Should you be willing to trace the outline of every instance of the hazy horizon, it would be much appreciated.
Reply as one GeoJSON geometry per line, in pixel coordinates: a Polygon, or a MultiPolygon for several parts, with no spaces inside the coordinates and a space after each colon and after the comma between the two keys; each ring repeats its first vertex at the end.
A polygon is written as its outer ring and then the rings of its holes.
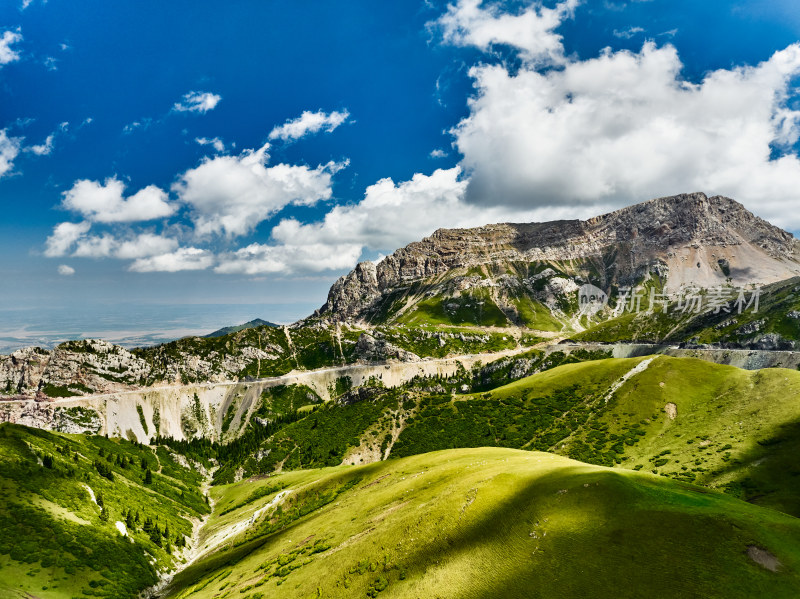
{"type": "Polygon", "coordinates": [[[287,304],[119,304],[95,306],[91,312],[66,308],[36,308],[0,309],[0,355],[8,354],[18,349],[30,346],[49,348],[70,339],[100,338],[128,348],[148,346],[188,336],[202,336],[227,326],[238,325],[259,318],[278,324],[290,324],[312,313],[319,305],[287,304]]]}

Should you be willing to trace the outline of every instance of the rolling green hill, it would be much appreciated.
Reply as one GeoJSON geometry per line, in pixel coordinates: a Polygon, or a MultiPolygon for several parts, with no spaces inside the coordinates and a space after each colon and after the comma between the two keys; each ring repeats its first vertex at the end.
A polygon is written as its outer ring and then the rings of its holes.
{"type": "MultiPolygon", "coordinates": [[[[224,455],[224,464],[215,477],[216,482],[231,482],[234,471],[241,468],[245,476],[276,471],[331,466],[345,462],[359,464],[451,448],[492,446],[552,452],[592,464],[642,470],[722,489],[748,501],[800,516],[800,470],[794,458],[800,445],[800,372],[781,369],[748,371],[695,359],[656,356],[622,359],[596,359],[558,365],[560,361],[578,360],[578,356],[552,355],[546,359],[536,350],[510,361],[503,369],[493,365],[449,379],[422,379],[392,390],[378,386],[352,390],[344,387],[337,401],[312,407],[278,423],[268,434],[250,428],[239,443],[246,451],[231,452],[197,440],[198,459],[224,455]],[[512,368],[528,359],[543,371],[499,387],[512,368]],[[461,392],[464,387],[481,392],[461,392]]],[[[263,405],[277,401],[266,392],[263,405]]]]}
{"type": "Polygon", "coordinates": [[[218,510],[203,533],[207,552],[176,577],[166,596],[171,598],[364,597],[519,598],[725,597],[797,597],[800,591],[800,520],[699,487],[647,474],[587,465],[550,454],[504,449],[479,448],[444,451],[368,465],[286,473],[268,479],[214,488],[218,510]]]}

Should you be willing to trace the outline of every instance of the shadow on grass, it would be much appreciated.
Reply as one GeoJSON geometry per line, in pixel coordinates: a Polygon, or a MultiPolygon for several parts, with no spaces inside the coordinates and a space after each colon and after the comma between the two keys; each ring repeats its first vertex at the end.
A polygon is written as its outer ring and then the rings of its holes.
{"type": "Polygon", "coordinates": [[[754,448],[729,463],[715,475],[711,475],[711,480],[732,475],[734,480],[725,486],[726,492],[753,504],[774,509],[800,518],[800,463],[798,459],[800,452],[800,418],[796,421],[779,425],[770,431],[762,434],[754,448]]]}

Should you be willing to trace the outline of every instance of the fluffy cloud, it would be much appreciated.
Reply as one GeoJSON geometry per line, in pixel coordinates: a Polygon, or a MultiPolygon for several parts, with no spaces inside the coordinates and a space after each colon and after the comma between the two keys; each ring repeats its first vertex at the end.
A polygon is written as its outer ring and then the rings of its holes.
{"type": "Polygon", "coordinates": [[[56,226],[46,243],[45,255],[49,257],[58,257],[67,256],[87,258],[113,258],[130,260],[149,257],[174,251],[178,246],[178,242],[174,239],[161,235],[150,233],[128,234],[123,237],[117,237],[108,232],[98,235],[89,235],[91,226],[90,222],[74,223],[65,222],[56,226]]]}
{"type": "Polygon", "coordinates": [[[19,60],[20,56],[19,52],[15,50],[12,46],[22,41],[23,37],[19,30],[14,31],[10,30],[5,30],[0,38],[0,66],[19,60]]]}
{"type": "MultiPolygon", "coordinates": [[[[565,1],[553,9],[530,7],[517,14],[506,14],[497,5],[483,6],[480,0],[461,0],[437,21],[445,43],[474,46],[488,52],[495,43],[516,47],[523,64],[515,70],[500,64],[480,64],[470,69],[476,92],[469,102],[469,114],[452,131],[469,183],[465,199],[473,205],[531,208],[551,206],[624,205],[654,197],[695,190],[734,197],[764,217],[789,228],[800,228],[800,212],[785,209],[795,203],[800,185],[800,161],[793,146],[800,134],[800,111],[796,110],[792,80],[800,74],[800,43],[788,47],[760,64],[710,72],[700,82],[687,82],[682,76],[683,65],[674,46],[645,43],[639,52],[605,50],[587,61],[566,56],[556,29],[577,4],[565,1]]],[[[641,32],[635,28],[617,34],[626,37],[641,32]]]]}
{"type": "Polygon", "coordinates": [[[66,255],[74,244],[90,230],[91,224],[88,222],[75,223],[65,222],[57,225],[46,241],[45,256],[52,257],[58,257],[66,255]]]}
{"type": "Polygon", "coordinates": [[[173,104],[173,110],[179,112],[191,112],[203,114],[215,108],[221,99],[221,96],[213,93],[192,91],[184,95],[181,101],[173,104]]]}
{"type": "MultiPolygon", "coordinates": [[[[352,268],[356,264],[365,248],[374,251],[389,251],[421,238],[442,227],[468,227],[507,221],[526,222],[541,220],[544,215],[560,218],[575,218],[576,212],[570,209],[551,210],[475,206],[464,203],[463,198],[467,182],[460,179],[460,168],[440,169],[430,175],[416,174],[411,180],[398,183],[386,178],[367,188],[364,198],[359,204],[334,207],[320,222],[304,224],[294,219],[285,219],[273,229],[271,244],[253,244],[234,253],[222,256],[215,272],[245,274],[311,272],[352,268]]],[[[579,216],[591,216],[593,211],[587,210],[579,216]]]]}
{"type": "Polygon", "coordinates": [[[142,233],[133,238],[119,241],[115,253],[115,257],[121,259],[135,259],[164,254],[175,250],[179,243],[174,239],[167,237],[150,233],[142,233]]]}
{"type": "Polygon", "coordinates": [[[54,134],[48,135],[43,144],[29,146],[26,150],[38,156],[48,155],[52,152],[54,145],[54,134]]]}
{"type": "Polygon", "coordinates": [[[151,185],[126,198],[122,197],[126,184],[115,178],[109,178],[102,184],[96,181],[84,180],[77,180],[71,189],[65,192],[62,202],[63,208],[80,213],[90,221],[104,223],[114,223],[144,221],[167,217],[175,213],[175,207],[167,201],[167,194],[158,187],[151,185]]]}
{"type": "Polygon", "coordinates": [[[459,168],[438,170],[429,176],[417,174],[412,180],[396,184],[390,179],[384,179],[367,188],[364,199],[358,204],[347,206],[337,206],[327,213],[322,222],[303,224],[294,219],[285,219],[272,230],[272,245],[254,244],[222,258],[216,271],[222,273],[288,273],[302,271],[320,271],[352,268],[358,261],[364,248],[381,249],[397,247],[433,230],[437,226],[452,219],[463,207],[461,200],[466,183],[459,181],[459,168]]]}
{"type": "Polygon", "coordinates": [[[328,113],[321,111],[314,112],[304,111],[301,116],[273,129],[269,135],[269,139],[280,139],[286,141],[299,139],[307,135],[316,133],[322,130],[330,132],[346,122],[350,115],[348,111],[339,112],[335,111],[328,113]]]}
{"type": "Polygon", "coordinates": [[[243,235],[250,232],[261,222],[289,204],[302,205],[311,205],[331,197],[331,178],[344,164],[330,163],[313,168],[283,164],[267,167],[269,143],[256,150],[247,150],[238,156],[218,156],[206,159],[198,166],[183,173],[173,187],[180,200],[191,207],[195,231],[199,236],[223,232],[228,237],[243,235]]]}
{"type": "Polygon", "coordinates": [[[57,270],[59,275],[66,276],[71,276],[75,274],[75,269],[67,265],[61,264],[63,265],[59,265],[57,270]]]}
{"type": "Polygon", "coordinates": [[[204,270],[212,266],[215,260],[213,254],[208,250],[192,247],[178,249],[173,252],[136,260],[128,269],[137,272],[171,272],[199,270],[204,270]]]}
{"type": "Polygon", "coordinates": [[[178,247],[178,240],[151,233],[142,233],[126,238],[118,239],[111,234],[107,233],[98,236],[90,235],[82,236],[76,240],[73,257],[98,258],[110,257],[120,259],[136,259],[154,256],[170,252],[178,247]]]}
{"type": "Polygon", "coordinates": [[[194,139],[196,143],[203,146],[207,145],[211,145],[217,152],[221,153],[225,151],[225,145],[223,141],[218,137],[212,138],[198,137],[194,139]]]}
{"type": "Polygon", "coordinates": [[[371,249],[384,249],[397,247],[430,232],[444,221],[449,220],[454,226],[468,216],[460,212],[466,182],[459,180],[460,169],[454,168],[449,170],[438,169],[431,175],[415,174],[411,180],[396,184],[390,178],[382,179],[366,189],[364,199],[356,205],[336,206],[326,214],[322,222],[303,224],[293,219],[285,219],[272,230],[273,240],[285,245],[311,245],[322,243],[332,246],[340,244],[352,244],[371,249]],[[448,215],[448,219],[443,219],[441,215],[448,215]]]}
{"type": "Polygon", "coordinates": [[[482,0],[460,0],[457,4],[448,6],[447,12],[439,18],[435,24],[440,28],[444,42],[459,46],[474,46],[484,51],[490,50],[493,45],[508,45],[518,49],[522,59],[529,63],[561,63],[565,61],[561,35],[554,32],[564,19],[571,15],[579,3],[579,0],[566,0],[558,4],[552,9],[533,4],[515,15],[504,13],[498,5],[483,6],[482,0]]]}
{"type": "Polygon", "coordinates": [[[22,141],[22,138],[9,137],[6,129],[0,129],[0,178],[11,171],[14,165],[14,161],[19,154],[22,141]]]}
{"type": "Polygon", "coordinates": [[[781,158],[771,159],[772,147],[788,148],[797,140],[800,112],[791,109],[786,102],[790,80],[800,72],[800,45],[793,45],[756,66],[710,72],[701,83],[693,84],[681,79],[682,64],[674,47],[646,43],[639,53],[606,51],[598,57],[542,72],[525,68],[512,75],[505,67],[484,65],[472,68],[477,94],[470,102],[470,114],[453,131],[466,170],[471,176],[466,198],[474,204],[533,206],[610,202],[619,205],[684,191],[700,190],[733,196],[784,225],[800,226],[800,214],[789,215],[784,207],[795,201],[800,184],[800,163],[791,149],[781,158]]]}
{"type": "Polygon", "coordinates": [[[257,274],[305,272],[317,272],[352,268],[357,262],[362,252],[362,246],[358,244],[334,244],[314,243],[306,245],[270,245],[254,243],[233,253],[223,256],[215,269],[217,273],[253,275],[257,274]]]}

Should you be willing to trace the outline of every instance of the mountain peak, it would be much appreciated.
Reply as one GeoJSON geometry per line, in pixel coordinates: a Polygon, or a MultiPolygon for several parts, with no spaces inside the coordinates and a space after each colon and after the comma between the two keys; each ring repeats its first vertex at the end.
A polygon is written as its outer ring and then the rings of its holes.
{"type": "Polygon", "coordinates": [[[635,284],[653,268],[668,275],[665,290],[672,293],[685,284],[706,287],[722,284],[762,284],[785,279],[800,273],[800,243],[789,233],[754,215],[733,199],[696,192],[653,199],[585,220],[565,220],[537,223],[503,223],[465,229],[439,229],[430,236],[399,249],[378,264],[362,263],[332,286],[326,303],[319,312],[336,318],[359,319],[387,307],[378,308],[385,298],[398,289],[439,279],[479,270],[489,273],[514,273],[524,263],[528,273],[534,265],[565,264],[602,286],[635,284]]]}

